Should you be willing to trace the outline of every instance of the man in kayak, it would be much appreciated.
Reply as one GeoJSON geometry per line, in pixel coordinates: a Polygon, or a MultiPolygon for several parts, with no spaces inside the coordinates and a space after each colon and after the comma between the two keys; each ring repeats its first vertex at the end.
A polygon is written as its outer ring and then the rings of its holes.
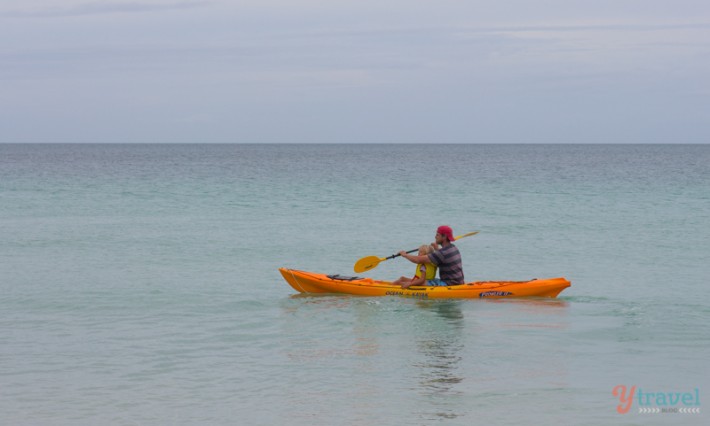
{"type": "Polygon", "coordinates": [[[427,285],[434,286],[444,286],[462,284],[464,283],[464,277],[461,254],[456,246],[451,243],[455,240],[452,229],[448,226],[443,225],[438,227],[433,246],[438,249],[434,253],[414,256],[402,251],[399,254],[411,262],[418,264],[432,263],[438,267],[439,271],[439,279],[431,280],[427,280],[427,285]]]}

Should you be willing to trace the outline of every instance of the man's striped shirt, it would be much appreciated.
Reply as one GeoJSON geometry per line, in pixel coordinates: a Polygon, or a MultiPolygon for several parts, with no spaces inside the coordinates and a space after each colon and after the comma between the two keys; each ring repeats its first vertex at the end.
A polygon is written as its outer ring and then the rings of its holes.
{"type": "Polygon", "coordinates": [[[455,245],[451,244],[435,252],[428,255],[431,262],[439,268],[439,277],[449,285],[462,284],[464,283],[464,276],[462,266],[462,259],[459,250],[455,245]]]}

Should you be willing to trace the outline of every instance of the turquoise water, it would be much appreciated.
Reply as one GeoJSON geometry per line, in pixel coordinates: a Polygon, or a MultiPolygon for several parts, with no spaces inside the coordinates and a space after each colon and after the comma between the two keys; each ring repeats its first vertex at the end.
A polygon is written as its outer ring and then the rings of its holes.
{"type": "MultiPolygon", "coordinates": [[[[328,425],[471,424],[707,424],[710,297],[707,285],[710,254],[710,145],[197,145],[0,145],[0,423],[21,425],[168,424],[328,425]],[[297,295],[279,276],[278,266],[349,275],[356,260],[367,255],[384,256],[431,241],[438,224],[450,224],[456,234],[480,229],[481,233],[460,242],[467,281],[565,276],[573,283],[558,299],[430,301],[390,298],[297,295]],[[612,389],[619,384],[642,387],[645,392],[699,392],[701,414],[641,414],[637,402],[627,414],[618,414],[612,389]]],[[[413,265],[397,258],[363,275],[386,280],[412,273],[413,265]]]]}

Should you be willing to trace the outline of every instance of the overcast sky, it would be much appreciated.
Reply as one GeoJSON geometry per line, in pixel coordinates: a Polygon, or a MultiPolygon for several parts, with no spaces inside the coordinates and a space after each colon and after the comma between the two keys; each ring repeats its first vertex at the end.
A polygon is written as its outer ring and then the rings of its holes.
{"type": "Polygon", "coordinates": [[[0,0],[0,142],[260,142],[575,143],[710,143],[710,0],[359,0],[21,0],[0,0]]]}

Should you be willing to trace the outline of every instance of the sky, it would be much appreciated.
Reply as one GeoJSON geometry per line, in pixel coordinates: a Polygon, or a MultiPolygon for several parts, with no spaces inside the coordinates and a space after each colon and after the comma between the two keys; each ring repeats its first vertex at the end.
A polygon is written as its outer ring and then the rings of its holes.
{"type": "Polygon", "coordinates": [[[380,0],[373,2],[358,0],[0,0],[0,143],[51,142],[112,143],[710,143],[710,0],[380,0]]]}

